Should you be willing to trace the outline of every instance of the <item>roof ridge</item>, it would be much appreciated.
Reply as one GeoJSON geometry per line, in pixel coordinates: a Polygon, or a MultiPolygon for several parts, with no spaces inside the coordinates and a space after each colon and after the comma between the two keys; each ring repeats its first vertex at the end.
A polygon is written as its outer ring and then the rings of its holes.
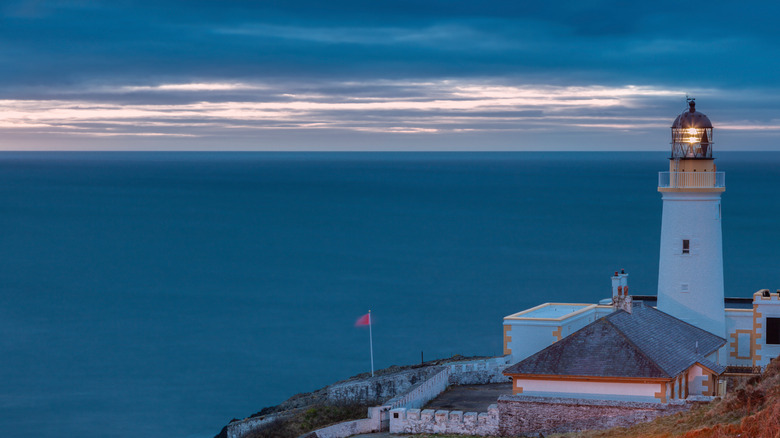
{"type": "Polygon", "coordinates": [[[566,348],[566,345],[574,342],[578,336],[582,336],[581,332],[587,328],[591,328],[602,322],[603,319],[606,324],[606,318],[602,317],[590,323],[571,334],[538,351],[510,366],[505,370],[509,370],[518,366],[522,363],[541,355],[549,349],[557,349],[566,348]]]}
{"type": "Polygon", "coordinates": [[[645,307],[659,313],[666,317],[671,318],[683,324],[695,329],[708,335],[713,336],[721,340],[722,342],[720,345],[707,353],[696,353],[705,356],[719,350],[722,346],[728,342],[728,340],[713,333],[696,326],[688,322],[669,314],[658,309],[654,307],[645,307]]]}
{"type": "Polygon", "coordinates": [[[713,333],[703,329],[674,316],[667,313],[659,310],[656,308],[650,307],[654,310],[668,317],[673,318],[697,330],[718,338],[723,341],[723,344],[706,354],[710,354],[713,352],[718,350],[724,344],[728,342],[728,340],[713,333]]]}
{"type": "Polygon", "coordinates": [[[657,361],[641,348],[616,325],[610,320],[612,316],[620,314],[620,312],[630,315],[629,313],[621,309],[603,318],[606,322],[612,326],[625,340],[647,359],[659,370],[665,375],[670,378],[673,377],[669,372],[657,363],[657,361]]]}

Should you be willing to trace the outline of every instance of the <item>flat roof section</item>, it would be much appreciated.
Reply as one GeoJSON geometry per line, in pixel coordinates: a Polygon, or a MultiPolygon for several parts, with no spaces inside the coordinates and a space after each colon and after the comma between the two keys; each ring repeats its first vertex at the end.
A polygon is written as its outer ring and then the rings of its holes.
{"type": "Polygon", "coordinates": [[[497,403],[498,398],[502,395],[512,395],[512,382],[509,383],[500,383],[477,385],[451,386],[444,392],[434,399],[429,402],[423,409],[431,409],[460,410],[466,412],[487,412],[489,405],[497,403]]]}
{"type": "Polygon", "coordinates": [[[545,303],[543,304],[521,312],[510,315],[504,318],[506,320],[562,320],[597,307],[597,304],[565,303],[545,303]]]}

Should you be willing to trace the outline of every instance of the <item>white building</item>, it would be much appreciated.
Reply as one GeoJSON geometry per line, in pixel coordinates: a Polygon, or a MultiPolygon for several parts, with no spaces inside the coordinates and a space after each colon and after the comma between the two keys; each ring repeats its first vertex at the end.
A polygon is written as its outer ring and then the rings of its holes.
{"type": "Polygon", "coordinates": [[[657,296],[629,296],[626,272],[616,272],[612,279],[612,297],[595,304],[571,303],[548,303],[504,317],[504,355],[511,355],[513,365],[505,373],[513,377],[515,393],[546,395],[571,396],[572,383],[577,382],[576,397],[645,401],[653,399],[662,402],[691,395],[716,395],[716,378],[728,370],[755,372],[780,354],[780,291],[759,290],[751,298],[724,298],[723,266],[720,197],[725,188],[725,173],[717,171],[713,156],[713,127],[707,116],[695,110],[695,103],[690,99],[688,109],[678,116],[672,126],[672,147],[668,172],[660,172],[658,190],[662,194],[663,208],[658,288],[657,296]],[[631,332],[631,348],[638,347],[637,354],[646,356],[651,364],[644,374],[608,366],[611,348],[615,340],[631,332]],[[666,315],[666,325],[675,327],[665,338],[657,338],[659,316],[655,313],[666,315]],[[601,336],[600,344],[587,334],[602,326],[621,335],[601,336]],[[635,324],[647,325],[647,330],[632,332],[630,327],[635,324]],[[572,341],[553,345],[571,335],[572,341]],[[650,388],[657,388],[660,383],[664,389],[650,393],[650,388]],[[657,304],[657,310],[648,310],[657,304]]]}

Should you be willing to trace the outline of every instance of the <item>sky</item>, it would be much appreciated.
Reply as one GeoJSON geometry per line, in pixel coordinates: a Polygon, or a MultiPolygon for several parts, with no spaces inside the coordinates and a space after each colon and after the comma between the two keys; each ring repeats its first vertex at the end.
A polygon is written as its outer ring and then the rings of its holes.
{"type": "Polygon", "coordinates": [[[668,150],[671,121],[686,108],[686,94],[696,98],[697,109],[708,115],[715,126],[715,150],[778,150],[780,129],[780,2],[761,2],[749,5],[732,2],[505,1],[401,0],[207,1],[203,0],[107,1],[71,0],[1,0],[0,5],[0,150],[381,150],[385,151],[668,150]]]}

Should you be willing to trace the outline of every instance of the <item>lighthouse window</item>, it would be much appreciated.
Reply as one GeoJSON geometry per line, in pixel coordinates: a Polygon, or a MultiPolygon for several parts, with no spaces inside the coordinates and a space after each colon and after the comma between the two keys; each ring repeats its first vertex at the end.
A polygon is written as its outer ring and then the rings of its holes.
{"type": "Polygon", "coordinates": [[[683,240],[682,250],[682,254],[690,254],[690,240],[686,239],[683,240]]]}
{"type": "Polygon", "coordinates": [[[766,344],[780,344],[780,318],[766,317],[766,344]]]}

